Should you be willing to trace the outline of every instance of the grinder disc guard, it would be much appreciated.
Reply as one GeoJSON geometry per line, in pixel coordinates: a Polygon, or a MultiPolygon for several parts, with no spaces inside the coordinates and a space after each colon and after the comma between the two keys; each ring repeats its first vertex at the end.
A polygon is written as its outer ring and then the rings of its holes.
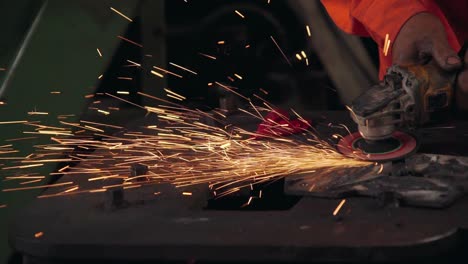
{"type": "Polygon", "coordinates": [[[395,131],[389,139],[383,141],[373,142],[369,142],[364,139],[359,132],[347,135],[340,140],[337,146],[339,152],[346,156],[359,159],[373,161],[384,161],[400,159],[414,152],[417,146],[417,140],[412,136],[403,132],[395,131]]]}

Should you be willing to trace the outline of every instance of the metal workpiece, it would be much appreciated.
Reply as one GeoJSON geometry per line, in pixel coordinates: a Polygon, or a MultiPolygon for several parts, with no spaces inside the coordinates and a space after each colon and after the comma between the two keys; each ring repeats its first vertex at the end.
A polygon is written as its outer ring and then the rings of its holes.
{"type": "Polygon", "coordinates": [[[337,170],[333,168],[325,169],[311,174],[287,177],[285,181],[285,193],[299,195],[307,195],[321,197],[339,198],[355,196],[367,196],[378,198],[389,194],[402,205],[436,208],[443,208],[451,205],[467,191],[468,177],[468,157],[431,154],[414,154],[402,161],[381,163],[377,166],[373,164],[363,168],[354,168],[337,170]],[[324,182],[323,178],[329,179],[324,182]]]}

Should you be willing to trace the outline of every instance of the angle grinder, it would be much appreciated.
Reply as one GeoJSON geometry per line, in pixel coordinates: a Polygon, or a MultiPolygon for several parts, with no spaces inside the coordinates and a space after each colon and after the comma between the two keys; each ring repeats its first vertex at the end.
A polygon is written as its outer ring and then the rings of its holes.
{"type": "MultiPolygon", "coordinates": [[[[454,101],[454,88],[458,73],[443,71],[433,60],[423,65],[392,65],[387,71],[382,81],[378,84],[373,86],[353,101],[349,109],[352,118],[358,127],[358,132],[349,135],[341,139],[337,146],[339,152],[347,156],[365,160],[376,161],[397,160],[405,157],[415,151],[418,145],[415,137],[407,131],[413,131],[417,128],[431,121],[436,121],[443,113],[447,113],[454,101]]],[[[460,54],[462,55],[466,50],[466,43],[460,54]]]]}

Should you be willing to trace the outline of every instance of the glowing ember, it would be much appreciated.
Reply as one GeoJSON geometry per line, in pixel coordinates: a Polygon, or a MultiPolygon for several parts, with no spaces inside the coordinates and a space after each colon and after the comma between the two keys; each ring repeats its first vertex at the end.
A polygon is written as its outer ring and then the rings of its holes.
{"type": "Polygon", "coordinates": [[[119,11],[112,7],[110,7],[110,9],[127,20],[130,22],[133,22],[132,18],[131,20],[130,18],[119,11]]]}
{"type": "Polygon", "coordinates": [[[342,207],[346,201],[346,199],[343,199],[336,208],[333,213],[333,216],[336,216],[339,212],[342,207]]]}

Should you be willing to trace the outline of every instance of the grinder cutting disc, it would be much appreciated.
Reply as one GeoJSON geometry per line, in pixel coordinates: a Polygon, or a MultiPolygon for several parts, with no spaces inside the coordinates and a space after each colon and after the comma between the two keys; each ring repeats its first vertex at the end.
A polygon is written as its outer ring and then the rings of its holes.
{"type": "Polygon", "coordinates": [[[338,143],[337,148],[339,152],[346,156],[359,159],[373,161],[384,161],[400,159],[415,151],[417,146],[417,140],[412,136],[403,132],[395,131],[389,139],[377,141],[366,141],[359,132],[354,133],[342,138],[338,143]]]}

